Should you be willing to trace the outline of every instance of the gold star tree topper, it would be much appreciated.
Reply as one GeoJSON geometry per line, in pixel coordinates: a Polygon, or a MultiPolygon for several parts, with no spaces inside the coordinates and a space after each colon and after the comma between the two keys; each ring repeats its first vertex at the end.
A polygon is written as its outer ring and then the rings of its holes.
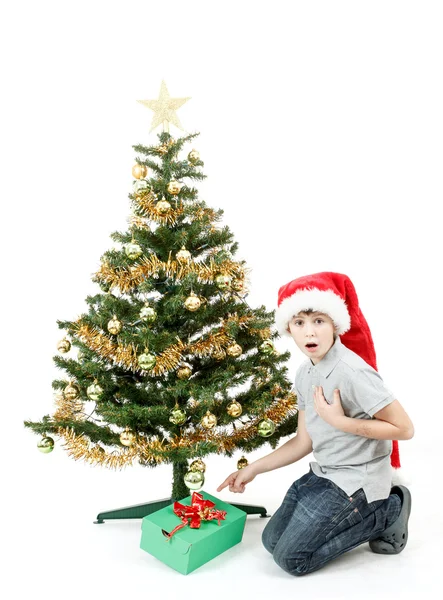
{"type": "Polygon", "coordinates": [[[154,111],[150,132],[163,123],[163,131],[169,132],[169,123],[171,123],[179,129],[183,130],[175,111],[191,98],[171,98],[164,81],[162,81],[160,92],[157,100],[139,100],[137,101],[154,111]]]}

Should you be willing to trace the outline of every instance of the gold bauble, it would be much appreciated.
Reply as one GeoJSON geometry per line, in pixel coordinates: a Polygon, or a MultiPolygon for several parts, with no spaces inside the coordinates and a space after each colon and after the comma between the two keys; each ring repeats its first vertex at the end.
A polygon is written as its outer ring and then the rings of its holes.
{"type": "Polygon", "coordinates": [[[186,420],[187,416],[185,411],[177,407],[171,411],[169,418],[169,421],[175,424],[175,425],[179,425],[183,424],[186,420]]]}
{"type": "Polygon", "coordinates": [[[191,471],[198,471],[204,473],[206,469],[206,464],[200,459],[196,459],[190,464],[189,469],[191,471]]]}
{"type": "Polygon", "coordinates": [[[65,338],[60,341],[59,341],[57,345],[57,349],[62,353],[68,353],[71,348],[71,344],[69,340],[65,338]]]}
{"type": "Polygon", "coordinates": [[[227,348],[227,354],[233,357],[237,357],[241,355],[243,351],[241,346],[239,344],[235,343],[234,343],[227,348]]]}
{"type": "Polygon", "coordinates": [[[144,370],[148,370],[152,369],[155,366],[156,362],[156,356],[148,352],[145,352],[139,356],[138,359],[138,363],[140,367],[144,370]]]}
{"type": "Polygon", "coordinates": [[[211,429],[217,425],[217,417],[212,413],[208,410],[201,420],[201,423],[203,427],[207,429],[211,429]]]}
{"type": "Polygon", "coordinates": [[[200,159],[200,155],[198,151],[194,149],[192,149],[188,154],[188,159],[192,164],[200,159]]]}
{"type": "Polygon", "coordinates": [[[262,353],[269,355],[274,353],[275,352],[275,348],[273,342],[270,340],[266,340],[260,345],[260,349],[262,353]]]}
{"type": "Polygon", "coordinates": [[[222,348],[218,349],[220,350],[214,350],[212,353],[212,357],[217,360],[220,361],[226,358],[226,351],[222,348]]]}
{"type": "Polygon", "coordinates": [[[231,289],[237,292],[243,292],[245,288],[245,285],[244,280],[238,279],[234,279],[231,283],[231,289]]]}
{"type": "Polygon", "coordinates": [[[172,195],[178,195],[180,192],[182,186],[177,180],[173,179],[168,183],[167,188],[168,193],[172,195]]]}
{"type": "Polygon", "coordinates": [[[123,445],[127,446],[131,446],[134,442],[135,440],[135,436],[127,427],[126,430],[120,434],[120,441],[123,445]]]}
{"type": "Polygon", "coordinates": [[[101,386],[96,382],[94,382],[94,383],[87,387],[87,395],[90,399],[94,401],[99,400],[103,393],[103,390],[101,386]]]}
{"type": "Polygon", "coordinates": [[[216,276],[215,281],[215,282],[217,286],[220,290],[224,290],[229,289],[231,281],[231,277],[230,277],[226,275],[220,274],[216,276]]]}
{"type": "Polygon", "coordinates": [[[132,168],[132,174],[135,179],[142,179],[146,177],[148,173],[148,169],[147,166],[136,163],[132,168]]]}
{"type": "Polygon", "coordinates": [[[157,202],[156,207],[157,211],[161,214],[163,214],[167,212],[171,209],[171,204],[163,198],[161,201],[157,202]]]}
{"type": "Polygon", "coordinates": [[[140,246],[136,243],[132,242],[124,245],[124,249],[126,256],[132,260],[138,259],[137,258],[142,254],[142,250],[140,246]]]}
{"type": "Polygon", "coordinates": [[[191,258],[191,253],[187,250],[186,250],[185,246],[182,246],[181,250],[176,254],[176,257],[179,262],[188,262],[191,258]]]}
{"type": "Polygon", "coordinates": [[[188,489],[195,491],[201,489],[204,484],[205,478],[203,473],[199,471],[188,471],[184,476],[184,482],[188,489]]]}
{"type": "Polygon", "coordinates": [[[188,310],[193,312],[197,310],[201,305],[201,301],[192,291],[191,294],[186,300],[184,304],[185,306],[188,310]]]}
{"type": "Polygon", "coordinates": [[[189,379],[189,378],[192,374],[192,369],[188,366],[182,366],[178,368],[177,373],[177,377],[182,380],[189,379]]]}
{"type": "Polygon", "coordinates": [[[244,456],[243,456],[238,460],[237,465],[237,469],[239,470],[246,467],[249,464],[247,458],[244,456]]]}
{"type": "Polygon", "coordinates": [[[275,429],[275,425],[273,421],[269,419],[264,419],[257,425],[258,434],[263,437],[268,437],[272,435],[274,433],[275,429]]]}
{"type": "Polygon", "coordinates": [[[63,392],[66,399],[71,400],[75,400],[79,395],[80,391],[78,387],[71,382],[64,388],[63,392]]]}
{"type": "Polygon", "coordinates": [[[236,401],[232,401],[227,407],[227,412],[230,416],[235,417],[239,417],[242,413],[242,407],[240,403],[236,401]]]}
{"type": "Polygon", "coordinates": [[[157,319],[157,314],[154,308],[149,305],[149,303],[145,303],[145,305],[141,308],[140,312],[140,316],[141,320],[148,322],[153,322],[157,319]]]}
{"type": "Polygon", "coordinates": [[[116,315],[114,315],[112,319],[108,322],[107,327],[108,331],[112,334],[116,335],[117,334],[121,331],[122,327],[122,322],[117,319],[116,315]]]}
{"type": "Polygon", "coordinates": [[[54,442],[53,438],[46,436],[45,436],[37,443],[37,447],[40,452],[45,453],[49,453],[53,451],[54,447],[54,442]]]}

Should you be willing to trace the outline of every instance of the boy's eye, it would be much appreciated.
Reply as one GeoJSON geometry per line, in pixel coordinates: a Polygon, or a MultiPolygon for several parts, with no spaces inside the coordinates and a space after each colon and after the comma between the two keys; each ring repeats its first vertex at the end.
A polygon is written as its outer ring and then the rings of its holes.
{"type": "Polygon", "coordinates": [[[323,319],[319,318],[317,319],[316,320],[316,321],[323,322],[324,322],[323,319]]]}

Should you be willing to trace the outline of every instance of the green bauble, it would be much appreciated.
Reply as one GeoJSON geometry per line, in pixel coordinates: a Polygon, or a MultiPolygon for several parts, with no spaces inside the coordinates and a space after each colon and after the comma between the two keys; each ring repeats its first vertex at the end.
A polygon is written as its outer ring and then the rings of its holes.
{"type": "Polygon", "coordinates": [[[87,395],[91,400],[95,401],[100,399],[104,390],[101,387],[98,383],[94,383],[87,387],[87,395]]]}
{"type": "Polygon", "coordinates": [[[228,276],[220,274],[215,278],[215,282],[217,286],[220,290],[224,290],[229,289],[231,281],[231,278],[228,276]]]}
{"type": "Polygon", "coordinates": [[[264,419],[259,423],[257,428],[258,430],[259,435],[263,437],[268,437],[272,435],[274,433],[275,429],[275,425],[273,421],[269,419],[264,419]]]}
{"type": "Polygon", "coordinates": [[[148,189],[149,186],[147,181],[143,179],[139,179],[133,183],[133,190],[136,194],[147,189],[148,189]]]}
{"type": "Polygon", "coordinates": [[[195,491],[201,489],[204,484],[205,478],[203,472],[199,471],[188,471],[184,476],[184,481],[186,486],[191,490],[195,491]]]}
{"type": "Polygon", "coordinates": [[[49,453],[53,451],[54,447],[54,442],[53,438],[49,437],[44,437],[38,442],[37,447],[41,453],[49,453]]]}
{"type": "Polygon", "coordinates": [[[153,322],[157,319],[157,314],[154,308],[153,308],[147,303],[141,308],[140,313],[140,318],[144,321],[149,322],[153,322]]]}
{"type": "Polygon", "coordinates": [[[265,340],[260,346],[260,350],[265,354],[272,354],[276,351],[274,345],[271,340],[265,340]]]}
{"type": "Polygon", "coordinates": [[[140,246],[136,243],[132,242],[124,245],[124,249],[126,254],[131,260],[135,260],[136,259],[142,254],[142,250],[140,246]]]}
{"type": "Polygon", "coordinates": [[[174,408],[171,412],[168,420],[176,425],[180,425],[183,424],[186,420],[187,416],[185,411],[179,408],[174,408]]]}
{"type": "Polygon", "coordinates": [[[138,357],[138,363],[140,367],[144,370],[149,370],[153,368],[155,366],[156,362],[156,357],[152,354],[145,352],[138,357]]]}

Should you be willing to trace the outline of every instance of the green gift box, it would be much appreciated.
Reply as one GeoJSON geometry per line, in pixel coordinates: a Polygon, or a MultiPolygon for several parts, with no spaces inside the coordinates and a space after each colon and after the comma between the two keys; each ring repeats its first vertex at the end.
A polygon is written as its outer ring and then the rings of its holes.
{"type": "MultiPolygon", "coordinates": [[[[247,514],[243,510],[221,501],[206,492],[199,491],[204,500],[210,500],[215,503],[213,510],[222,510],[226,511],[225,519],[220,521],[220,526],[217,519],[209,520],[201,520],[200,528],[192,528],[188,525],[179,530],[168,540],[162,532],[164,530],[169,533],[183,521],[173,512],[174,503],[143,518],[142,523],[142,533],[140,547],[166,564],[183,574],[188,574],[241,541],[246,521],[247,514]]],[[[179,501],[182,505],[191,506],[192,496],[189,496],[179,501]]]]}

